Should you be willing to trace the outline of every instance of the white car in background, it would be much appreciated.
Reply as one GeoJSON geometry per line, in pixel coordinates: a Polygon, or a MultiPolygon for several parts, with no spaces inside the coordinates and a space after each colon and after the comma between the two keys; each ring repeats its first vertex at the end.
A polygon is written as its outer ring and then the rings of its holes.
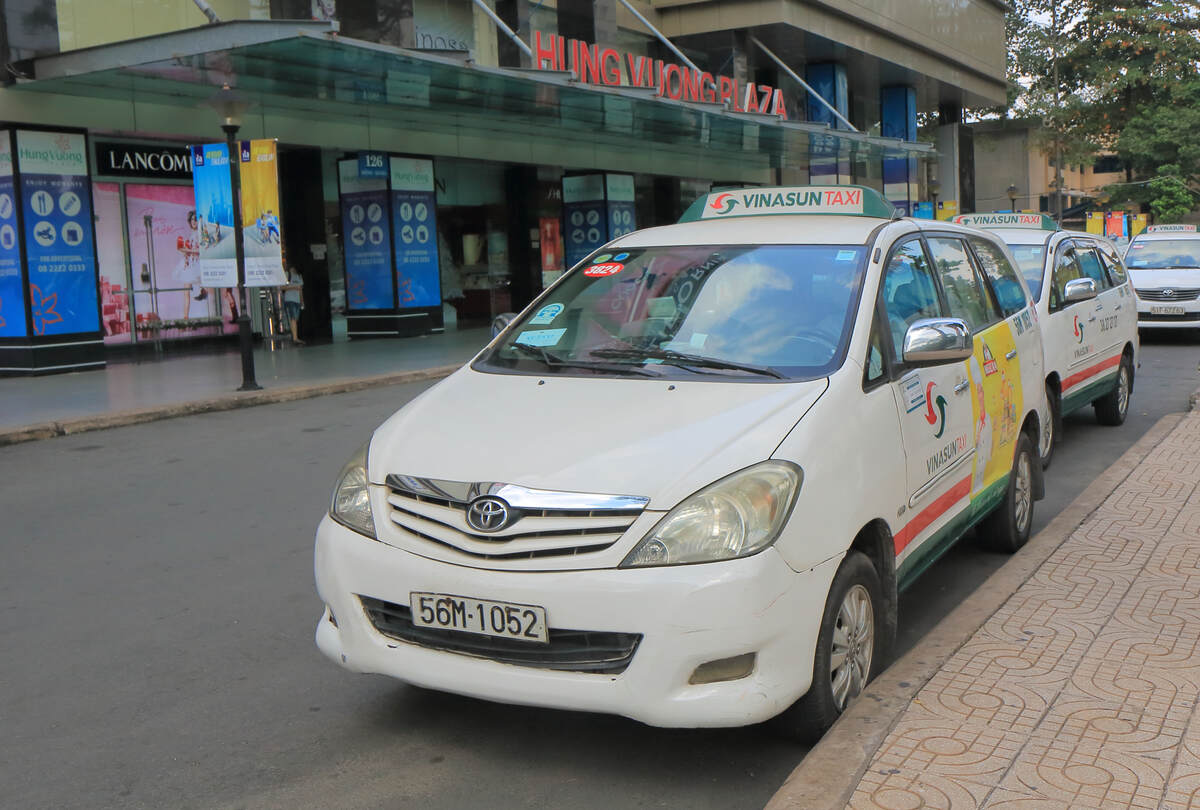
{"type": "Polygon", "coordinates": [[[1140,328],[1200,330],[1200,236],[1195,225],[1155,225],[1133,238],[1125,250],[1125,261],[1138,297],[1138,324],[1140,328]]]}
{"type": "Polygon", "coordinates": [[[1043,214],[997,213],[960,215],[955,222],[992,231],[1006,242],[1037,301],[1045,354],[1046,396],[1052,417],[1044,422],[1041,446],[1042,466],[1048,466],[1060,432],[1064,415],[1091,403],[1101,424],[1115,426],[1125,422],[1140,354],[1136,297],[1113,243],[1098,235],[1058,229],[1053,219],[1043,214]]]}

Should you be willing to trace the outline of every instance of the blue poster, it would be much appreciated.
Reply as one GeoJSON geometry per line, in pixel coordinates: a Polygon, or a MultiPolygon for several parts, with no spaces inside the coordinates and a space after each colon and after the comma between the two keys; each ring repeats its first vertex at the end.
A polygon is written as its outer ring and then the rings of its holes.
{"type": "Polygon", "coordinates": [[[87,169],[85,136],[77,133],[45,132],[17,130],[17,151],[33,330],[35,335],[57,335],[100,331],[100,325],[90,182],[87,169]]]}
{"type": "Polygon", "coordinates": [[[27,333],[21,272],[17,217],[13,177],[13,163],[8,131],[0,130],[0,337],[25,337],[27,333]]]}
{"type": "Polygon", "coordinates": [[[236,257],[236,245],[233,228],[234,217],[228,148],[225,143],[192,146],[193,187],[195,198],[200,278],[200,287],[236,287],[238,283],[236,257]]]}
{"type": "Polygon", "coordinates": [[[636,229],[635,206],[635,188],[633,175],[619,174],[607,174],[606,178],[608,231],[607,238],[610,240],[632,232],[636,229]]]}
{"type": "Polygon", "coordinates": [[[390,157],[390,170],[392,197],[393,234],[398,302],[400,308],[433,307],[442,305],[436,221],[436,197],[434,189],[433,164],[432,160],[390,157]]]}
{"type": "Polygon", "coordinates": [[[358,160],[344,160],[339,162],[340,198],[344,247],[348,308],[352,310],[391,309],[395,306],[392,273],[391,242],[386,214],[387,198],[387,179],[361,178],[358,174],[358,160]]]}
{"type": "Polygon", "coordinates": [[[607,242],[608,214],[605,199],[605,176],[600,174],[565,177],[562,179],[565,253],[566,267],[571,268],[607,242]]]}

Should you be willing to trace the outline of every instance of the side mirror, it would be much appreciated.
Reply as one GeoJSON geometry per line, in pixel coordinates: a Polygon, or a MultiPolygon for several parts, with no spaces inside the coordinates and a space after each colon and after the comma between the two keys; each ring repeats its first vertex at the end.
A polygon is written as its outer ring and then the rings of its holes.
{"type": "Polygon", "coordinates": [[[491,336],[494,338],[507,328],[510,323],[517,317],[517,314],[512,312],[506,312],[498,315],[494,318],[491,324],[491,336]]]}
{"type": "Polygon", "coordinates": [[[918,320],[908,328],[904,338],[903,349],[903,358],[906,363],[917,365],[931,365],[954,361],[966,360],[973,354],[973,336],[966,322],[957,318],[935,318],[918,320]]]}
{"type": "Polygon", "coordinates": [[[1082,278],[1069,281],[1065,284],[1063,297],[1065,305],[1089,300],[1095,298],[1097,294],[1096,284],[1094,280],[1090,278],[1082,278]]]}

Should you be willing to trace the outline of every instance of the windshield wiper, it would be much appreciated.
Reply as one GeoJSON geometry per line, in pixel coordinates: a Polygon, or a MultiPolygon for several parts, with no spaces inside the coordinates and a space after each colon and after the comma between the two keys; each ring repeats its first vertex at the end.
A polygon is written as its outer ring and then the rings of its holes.
{"type": "Polygon", "coordinates": [[[785,380],[787,376],[770,367],[724,360],[654,347],[647,347],[638,349],[598,349],[591,351],[592,355],[616,359],[635,358],[660,360],[666,363],[686,368],[692,366],[700,368],[738,370],[785,380]]]}
{"type": "Polygon", "coordinates": [[[606,363],[599,363],[583,360],[574,360],[561,357],[540,346],[534,346],[527,344],[513,343],[508,346],[513,350],[539,360],[549,368],[570,367],[607,371],[620,374],[626,374],[642,376],[657,376],[641,368],[629,365],[606,363]]]}

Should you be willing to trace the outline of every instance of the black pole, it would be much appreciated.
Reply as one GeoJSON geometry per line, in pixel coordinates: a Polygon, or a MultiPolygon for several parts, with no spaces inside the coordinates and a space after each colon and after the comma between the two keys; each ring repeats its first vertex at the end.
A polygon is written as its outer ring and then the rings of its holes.
{"type": "Polygon", "coordinates": [[[251,326],[245,284],[245,269],[244,238],[242,224],[242,208],[240,196],[240,155],[235,137],[239,128],[235,123],[221,126],[226,133],[231,175],[235,249],[240,310],[237,319],[242,363],[243,383],[237,390],[242,391],[260,390],[261,386],[256,382],[255,374],[251,326]]]}

